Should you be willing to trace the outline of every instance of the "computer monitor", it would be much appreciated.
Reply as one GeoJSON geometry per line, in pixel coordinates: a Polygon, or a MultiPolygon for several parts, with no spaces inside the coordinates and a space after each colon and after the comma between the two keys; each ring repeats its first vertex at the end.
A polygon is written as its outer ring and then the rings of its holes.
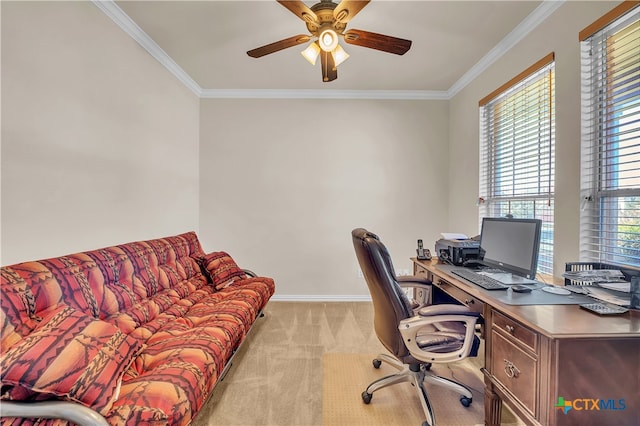
{"type": "Polygon", "coordinates": [[[537,219],[494,218],[484,217],[482,223],[480,246],[480,256],[482,263],[490,267],[498,268],[511,273],[531,279],[535,279],[537,267],[542,221],[537,219]]]}

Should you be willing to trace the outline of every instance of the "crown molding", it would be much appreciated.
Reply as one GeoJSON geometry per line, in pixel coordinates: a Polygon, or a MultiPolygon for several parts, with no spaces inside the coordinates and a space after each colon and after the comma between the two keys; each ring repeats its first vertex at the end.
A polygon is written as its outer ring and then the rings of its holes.
{"type": "Polygon", "coordinates": [[[503,39],[446,91],[404,90],[321,90],[303,89],[299,90],[283,89],[203,89],[112,0],[92,0],[94,4],[146,50],[180,81],[197,96],[204,99],[347,99],[380,100],[449,100],[453,97],[526,36],[530,32],[557,10],[567,0],[545,0],[503,39]]]}
{"type": "Polygon", "coordinates": [[[544,0],[540,5],[506,36],[479,61],[458,80],[451,87],[447,92],[448,99],[451,99],[465,87],[478,77],[491,65],[495,62],[519,42],[528,34],[557,10],[566,0],[544,0]]]}
{"type": "Polygon", "coordinates": [[[181,82],[195,94],[199,97],[203,89],[154,41],[116,4],[114,0],[92,0],[95,5],[101,10],[132,38],[137,42],[181,82]]]}
{"type": "Polygon", "coordinates": [[[382,100],[448,100],[448,95],[446,91],[418,91],[382,90],[327,90],[319,89],[315,90],[307,89],[294,90],[284,89],[277,90],[265,89],[203,89],[200,95],[201,98],[220,99],[351,99],[382,100]]]}

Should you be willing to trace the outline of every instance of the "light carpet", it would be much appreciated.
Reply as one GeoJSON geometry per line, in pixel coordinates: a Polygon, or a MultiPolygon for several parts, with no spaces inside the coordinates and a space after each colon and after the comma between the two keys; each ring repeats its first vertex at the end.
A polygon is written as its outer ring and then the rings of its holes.
{"type": "MultiPolygon", "coordinates": [[[[333,353],[325,353],[322,360],[323,368],[322,392],[323,396],[322,418],[324,426],[369,426],[376,425],[393,426],[420,425],[426,420],[416,391],[409,382],[393,385],[375,392],[370,404],[364,404],[361,395],[370,382],[398,371],[394,368],[384,363],[376,370],[371,363],[376,354],[333,353]]],[[[435,418],[437,426],[467,426],[484,424],[484,385],[481,374],[474,363],[466,360],[460,362],[432,366],[432,371],[441,376],[462,382],[473,391],[473,402],[470,407],[464,407],[459,401],[460,395],[447,389],[427,384],[428,396],[435,413],[435,418]]],[[[503,405],[502,425],[517,425],[522,423],[503,405]]]]}

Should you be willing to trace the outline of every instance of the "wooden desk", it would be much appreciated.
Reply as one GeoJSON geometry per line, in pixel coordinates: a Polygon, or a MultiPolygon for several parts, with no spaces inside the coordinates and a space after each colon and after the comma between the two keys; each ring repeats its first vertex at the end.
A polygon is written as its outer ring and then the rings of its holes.
{"type": "Polygon", "coordinates": [[[413,258],[414,274],[431,279],[434,285],[470,308],[483,314],[485,322],[483,333],[485,341],[485,419],[485,425],[499,425],[503,400],[525,423],[533,425],[553,425],[640,426],[640,311],[631,311],[619,316],[602,317],[584,310],[575,305],[508,305],[496,299],[491,292],[462,280],[451,274],[434,261],[420,261],[413,258]],[[574,406],[566,412],[557,406],[560,397],[574,406]]]}

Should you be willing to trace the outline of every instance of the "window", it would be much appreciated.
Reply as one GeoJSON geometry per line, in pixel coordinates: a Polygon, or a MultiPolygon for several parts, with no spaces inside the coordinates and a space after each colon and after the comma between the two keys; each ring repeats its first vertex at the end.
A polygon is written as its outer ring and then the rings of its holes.
{"type": "Polygon", "coordinates": [[[624,2],[601,19],[580,33],[582,69],[582,154],[581,196],[582,200],[580,254],[581,260],[603,262],[629,266],[640,266],[640,7],[632,2],[624,2]]]}
{"type": "Polygon", "coordinates": [[[502,217],[510,215],[516,218],[535,218],[543,220],[537,272],[548,274],[553,274],[554,195],[555,121],[554,58],[552,53],[480,101],[480,182],[479,195],[480,217],[502,217]]]}

